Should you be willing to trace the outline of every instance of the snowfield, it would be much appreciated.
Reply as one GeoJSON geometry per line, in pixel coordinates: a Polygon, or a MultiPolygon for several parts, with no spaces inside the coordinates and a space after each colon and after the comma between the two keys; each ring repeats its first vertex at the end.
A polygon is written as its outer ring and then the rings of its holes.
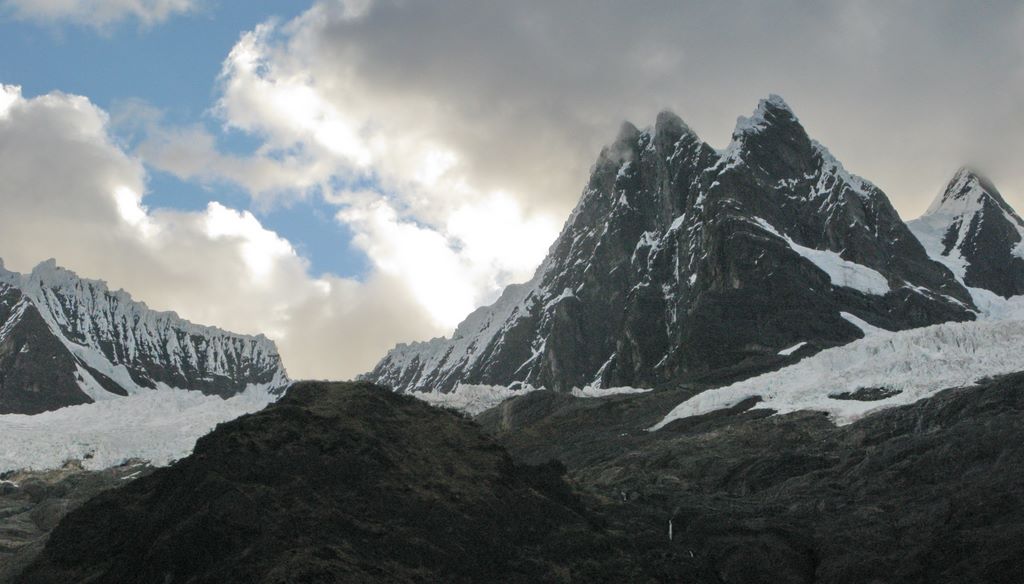
{"type": "Polygon", "coordinates": [[[803,410],[827,412],[837,425],[845,425],[876,411],[912,403],[931,396],[944,389],[972,385],[984,378],[1024,370],[1024,322],[1017,320],[982,320],[968,323],[949,323],[891,333],[877,328],[864,338],[840,347],[828,349],[783,369],[699,394],[676,407],[650,430],[657,430],[675,420],[732,407],[749,398],[760,398],[754,409],[770,409],[782,414],[803,410]],[[831,397],[854,392],[861,389],[883,389],[895,395],[873,401],[861,401],[831,397]]]}
{"type": "MultiPolygon", "coordinates": [[[[475,416],[509,399],[536,391],[548,391],[544,388],[538,388],[528,385],[515,389],[503,386],[475,385],[460,384],[454,391],[448,393],[432,392],[410,392],[411,395],[434,406],[452,408],[470,415],[475,416]]],[[[585,387],[586,388],[572,388],[571,395],[577,398],[601,398],[616,395],[647,393],[650,389],[626,387],[605,388],[585,387]]]]}
{"type": "MultiPolygon", "coordinates": [[[[281,396],[264,386],[255,385],[240,394],[227,399],[196,392],[164,387],[88,404],[72,406],[36,415],[0,414],[0,473],[15,470],[42,470],[59,468],[70,460],[80,460],[86,469],[97,470],[112,467],[132,459],[149,461],[153,466],[164,466],[191,454],[197,440],[211,431],[219,424],[263,409],[281,396]]],[[[503,386],[461,385],[451,393],[413,392],[413,396],[435,406],[452,408],[474,416],[511,398],[544,389],[529,386],[513,389],[503,386]]],[[[642,393],[650,390],[633,388],[574,389],[572,396],[583,398],[596,398],[614,395],[642,393]]]]}
{"type": "Polygon", "coordinates": [[[433,392],[409,392],[410,395],[437,407],[445,407],[457,410],[472,416],[477,415],[509,399],[535,391],[539,389],[531,386],[526,386],[520,389],[513,389],[503,386],[478,385],[460,384],[456,389],[449,393],[433,392]]]}
{"type": "Polygon", "coordinates": [[[130,459],[146,460],[156,466],[164,466],[191,453],[197,440],[214,429],[218,424],[264,408],[280,396],[262,387],[253,387],[228,399],[204,395],[199,392],[164,387],[120,398],[69,407],[36,415],[0,415],[0,472],[15,470],[40,470],[58,468],[70,460],[80,460],[85,468],[95,470],[112,467],[130,459]]]}
{"type": "Polygon", "coordinates": [[[574,397],[581,398],[601,398],[616,395],[624,395],[646,393],[652,391],[652,389],[625,387],[618,387],[604,388],[588,386],[583,388],[573,388],[571,393],[574,397]]]}

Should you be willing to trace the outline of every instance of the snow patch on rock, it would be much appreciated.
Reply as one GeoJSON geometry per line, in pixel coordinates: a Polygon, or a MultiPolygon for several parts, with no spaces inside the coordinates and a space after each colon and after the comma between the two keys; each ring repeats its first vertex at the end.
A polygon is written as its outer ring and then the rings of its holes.
{"type": "Polygon", "coordinates": [[[851,288],[869,295],[885,295],[891,290],[885,277],[875,270],[863,265],[843,259],[838,253],[832,251],[812,249],[798,244],[786,235],[782,234],[769,223],[761,218],[755,216],[752,220],[766,231],[784,240],[793,251],[810,261],[816,266],[827,274],[834,286],[851,288]]]}
{"type": "Polygon", "coordinates": [[[618,387],[603,388],[599,387],[590,386],[582,388],[573,388],[571,393],[574,397],[581,398],[602,398],[617,395],[627,395],[647,393],[654,390],[650,388],[618,387]]]}
{"type": "Polygon", "coordinates": [[[806,345],[807,345],[807,342],[801,342],[792,346],[779,351],[777,354],[783,356],[787,356],[791,355],[806,345]]]}

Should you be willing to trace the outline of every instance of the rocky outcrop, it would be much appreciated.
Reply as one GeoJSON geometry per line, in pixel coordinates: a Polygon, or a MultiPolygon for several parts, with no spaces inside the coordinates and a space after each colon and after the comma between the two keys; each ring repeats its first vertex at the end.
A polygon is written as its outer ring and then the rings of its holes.
{"type": "Polygon", "coordinates": [[[60,469],[44,471],[19,471],[0,474],[0,584],[16,583],[18,576],[42,551],[49,534],[66,514],[100,492],[123,485],[128,481],[153,470],[142,462],[133,461],[102,471],[87,471],[76,461],[69,461],[60,469]]]}
{"type": "Polygon", "coordinates": [[[715,152],[680,119],[666,111],[645,131],[625,123],[614,143],[601,152],[582,197],[534,278],[529,283],[509,287],[494,305],[478,309],[459,326],[451,338],[397,346],[365,378],[404,391],[449,391],[459,383],[542,386],[562,390],[577,386],[657,386],[661,384],[733,378],[862,336],[861,329],[845,313],[882,328],[899,329],[973,317],[971,296],[943,264],[931,260],[878,187],[847,172],[826,148],[810,139],[789,107],[776,95],[762,101],[751,118],[740,118],[727,150],[715,152]],[[804,342],[797,357],[784,350],[804,342]]]}
{"type": "Polygon", "coordinates": [[[910,227],[932,257],[946,265],[969,287],[985,289],[1006,298],[1024,293],[1024,221],[1004,199],[992,182],[977,172],[967,168],[961,168],[922,217],[910,222],[910,227]]]}

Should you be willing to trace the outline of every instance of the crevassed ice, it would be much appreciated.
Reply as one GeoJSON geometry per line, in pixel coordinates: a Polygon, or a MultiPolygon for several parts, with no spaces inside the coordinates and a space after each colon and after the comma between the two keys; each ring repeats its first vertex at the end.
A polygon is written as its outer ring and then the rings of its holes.
{"type": "Polygon", "coordinates": [[[783,369],[699,394],[679,405],[650,430],[657,430],[675,420],[732,407],[749,398],[761,398],[754,408],[774,410],[780,414],[802,410],[825,411],[837,425],[847,424],[879,410],[912,403],[948,388],[970,386],[984,378],[1024,370],[1024,322],[1017,320],[983,322],[947,323],[904,331],[892,332],[876,329],[866,337],[843,346],[826,350],[783,369]],[[839,400],[829,396],[847,392],[854,392],[863,388],[882,388],[900,392],[885,399],[874,401],[839,400]]]}
{"type": "Polygon", "coordinates": [[[86,469],[102,469],[117,465],[130,459],[146,460],[157,466],[166,465],[191,453],[198,438],[212,431],[218,424],[261,409],[279,397],[264,387],[252,386],[240,394],[228,399],[165,387],[120,398],[73,406],[35,415],[0,415],[0,472],[23,469],[34,470],[58,468],[70,460],[80,460],[86,469]]]}

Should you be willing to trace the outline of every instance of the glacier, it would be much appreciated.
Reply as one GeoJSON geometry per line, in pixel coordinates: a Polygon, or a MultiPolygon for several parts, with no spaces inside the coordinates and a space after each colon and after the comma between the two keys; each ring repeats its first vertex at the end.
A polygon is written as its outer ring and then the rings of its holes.
{"type": "Polygon", "coordinates": [[[35,415],[9,414],[0,416],[0,473],[15,470],[41,470],[59,468],[69,461],[79,461],[85,469],[97,470],[116,466],[130,460],[144,460],[155,466],[165,466],[190,454],[199,438],[210,432],[219,424],[262,409],[280,397],[279,393],[255,386],[227,399],[198,392],[164,387],[123,397],[68,407],[35,415]]]}
{"type": "MultiPolygon", "coordinates": [[[[659,430],[675,420],[731,408],[750,398],[759,399],[753,409],[769,409],[781,414],[804,410],[826,412],[837,425],[846,425],[874,412],[919,401],[946,389],[971,386],[982,379],[1024,370],[1024,321],[986,319],[962,323],[948,323],[895,332],[871,328],[865,338],[839,347],[824,350],[793,365],[720,388],[705,391],[680,404],[649,430],[659,430]],[[889,396],[879,400],[861,401],[834,397],[864,389],[884,389],[889,396]]],[[[1024,313],[1011,311],[1014,317],[1023,317],[1024,313]]]]}
{"type": "MultiPolygon", "coordinates": [[[[514,387],[490,385],[459,384],[453,391],[447,392],[434,391],[424,392],[417,391],[406,393],[431,405],[457,410],[471,416],[475,416],[499,405],[504,401],[536,391],[550,391],[542,387],[536,387],[526,384],[514,387]]],[[[572,397],[583,399],[601,398],[619,395],[626,395],[646,393],[653,390],[645,388],[622,387],[604,388],[588,386],[581,388],[573,388],[569,393],[572,397]]]]}

